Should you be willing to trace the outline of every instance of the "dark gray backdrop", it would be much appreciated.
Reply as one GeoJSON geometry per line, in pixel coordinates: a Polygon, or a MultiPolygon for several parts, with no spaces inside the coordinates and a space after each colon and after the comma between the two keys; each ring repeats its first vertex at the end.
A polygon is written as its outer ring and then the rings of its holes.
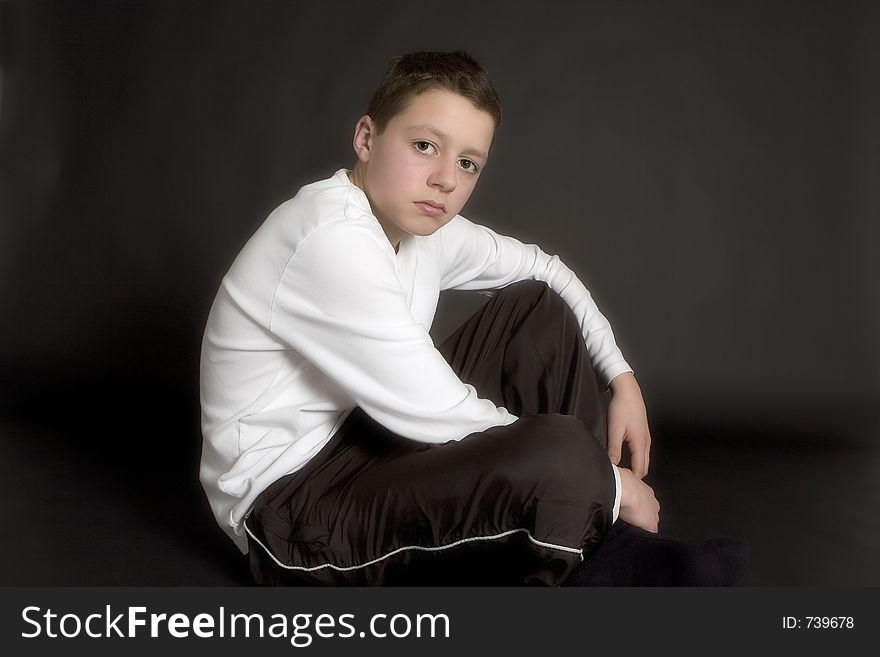
{"type": "MultiPolygon", "coordinates": [[[[446,2],[32,2],[0,0],[0,172],[0,378],[9,492],[44,490],[42,477],[69,476],[68,490],[84,490],[71,462],[110,488],[81,493],[85,508],[95,496],[127,495],[133,480],[142,488],[101,523],[127,518],[132,504],[143,510],[143,519],[173,536],[190,520],[167,520],[173,498],[156,480],[172,481],[203,512],[194,476],[198,452],[197,366],[202,327],[220,279],[240,247],[270,210],[306,183],[353,163],[350,135],[390,55],[421,49],[468,49],[489,69],[503,100],[504,120],[479,189],[463,213],[558,255],[582,276],[608,318],[644,389],[658,443],[686,437],[682,456],[701,443],[790,445],[795,440],[834,445],[877,445],[880,362],[878,143],[880,10],[872,2],[446,2]]],[[[862,479],[798,480],[810,490],[878,493],[867,465],[862,479]]],[[[474,301],[444,298],[433,333],[445,335],[474,301]]],[[[845,582],[880,581],[877,567],[840,576],[845,582]]],[[[745,526],[732,500],[727,517],[708,527],[745,526]]],[[[766,583],[812,582],[804,570],[766,583]]],[[[52,581],[79,581],[60,566],[52,581]]],[[[815,511],[808,503],[795,511],[804,521],[815,511]]],[[[108,581],[88,569],[81,581],[108,581]]],[[[877,522],[858,529],[877,539],[877,522]]],[[[205,543],[192,539],[191,552],[203,555],[205,543]]],[[[58,510],[56,521],[68,528],[69,515],[58,510]]],[[[133,581],[120,564],[117,581],[133,581]]],[[[163,550],[179,549],[171,537],[163,550]]]]}

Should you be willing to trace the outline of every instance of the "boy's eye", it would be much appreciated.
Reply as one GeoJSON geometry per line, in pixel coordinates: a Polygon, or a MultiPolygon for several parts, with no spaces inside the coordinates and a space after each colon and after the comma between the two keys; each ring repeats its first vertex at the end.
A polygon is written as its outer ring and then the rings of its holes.
{"type": "Polygon", "coordinates": [[[470,160],[466,159],[459,160],[459,165],[466,171],[472,173],[476,173],[479,168],[476,163],[470,160]]]}
{"type": "Polygon", "coordinates": [[[432,152],[434,147],[430,142],[424,141],[416,141],[414,144],[415,148],[421,152],[426,153],[432,152]]]}

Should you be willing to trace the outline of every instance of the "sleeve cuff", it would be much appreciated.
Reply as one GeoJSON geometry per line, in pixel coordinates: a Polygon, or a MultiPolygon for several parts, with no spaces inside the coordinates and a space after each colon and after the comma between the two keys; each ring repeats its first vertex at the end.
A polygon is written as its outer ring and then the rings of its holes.
{"type": "Polygon", "coordinates": [[[613,379],[623,373],[634,373],[633,369],[625,362],[621,362],[603,372],[606,391],[610,386],[610,384],[613,379]]]}
{"type": "Polygon", "coordinates": [[[617,521],[619,515],[622,489],[620,476],[618,468],[616,465],[612,464],[612,468],[615,480],[615,499],[613,507],[612,520],[612,524],[617,521]]]}

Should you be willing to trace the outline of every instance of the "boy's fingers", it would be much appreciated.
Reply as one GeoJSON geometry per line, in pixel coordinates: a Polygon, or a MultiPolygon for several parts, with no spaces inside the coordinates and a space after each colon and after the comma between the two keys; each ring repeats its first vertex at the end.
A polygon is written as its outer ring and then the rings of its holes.
{"type": "Polygon", "coordinates": [[[650,434],[647,434],[645,440],[643,444],[644,453],[643,468],[643,477],[647,475],[649,469],[650,459],[650,453],[651,439],[650,434]]]}
{"type": "Polygon", "coordinates": [[[632,472],[640,479],[644,477],[646,473],[647,465],[644,451],[636,450],[632,454],[632,472]]]}
{"type": "Polygon", "coordinates": [[[620,461],[621,454],[622,438],[614,433],[609,432],[608,441],[607,452],[610,459],[613,464],[618,465],[620,461]]]}

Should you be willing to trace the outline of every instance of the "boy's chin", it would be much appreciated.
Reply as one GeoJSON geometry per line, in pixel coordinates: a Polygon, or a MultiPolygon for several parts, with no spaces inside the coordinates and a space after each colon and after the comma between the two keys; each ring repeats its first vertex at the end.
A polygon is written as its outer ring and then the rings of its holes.
{"type": "Polygon", "coordinates": [[[448,223],[451,218],[445,217],[431,220],[415,222],[409,226],[407,231],[408,233],[420,236],[429,236],[448,223]]]}
{"type": "Polygon", "coordinates": [[[434,227],[416,230],[409,231],[409,235],[417,236],[422,237],[426,237],[431,235],[435,233],[441,226],[438,225],[434,227]]]}

